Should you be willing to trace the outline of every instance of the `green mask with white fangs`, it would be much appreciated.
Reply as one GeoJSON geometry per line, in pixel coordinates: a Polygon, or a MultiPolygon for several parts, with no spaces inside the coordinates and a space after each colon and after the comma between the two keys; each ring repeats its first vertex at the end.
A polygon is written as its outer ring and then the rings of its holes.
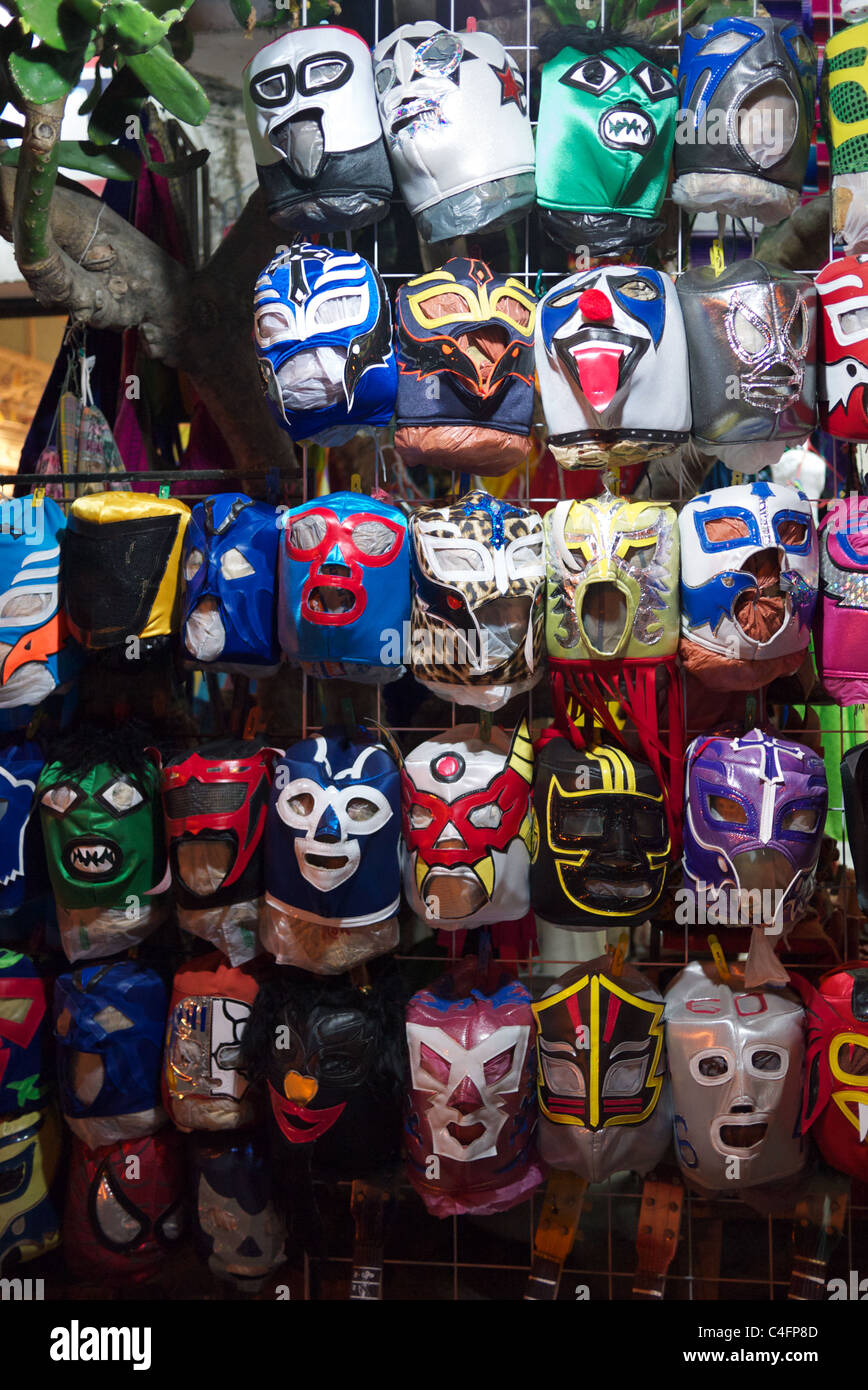
{"type": "Polygon", "coordinates": [[[152,892],[165,878],[166,866],[157,766],[139,756],[133,763],[109,748],[100,760],[64,753],[46,765],[36,786],[50,878],[57,904],[64,946],[70,960],[110,954],[141,940],[160,923],[166,895],[152,892]]]}

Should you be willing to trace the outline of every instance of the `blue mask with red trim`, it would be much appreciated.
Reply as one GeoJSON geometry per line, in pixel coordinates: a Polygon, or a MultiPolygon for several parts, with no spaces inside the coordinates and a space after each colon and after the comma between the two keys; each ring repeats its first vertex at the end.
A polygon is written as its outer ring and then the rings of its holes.
{"type": "Polygon", "coordinates": [[[243,667],[277,668],[280,658],[276,627],[276,576],[280,521],[275,508],[236,492],[212,496],[194,506],[184,542],[183,567],[185,582],[182,629],[185,652],[199,664],[221,670],[243,667]]]}
{"type": "Polygon", "coordinates": [[[280,552],[279,628],[281,645],[290,661],[318,665],[317,675],[351,675],[358,679],[387,681],[401,676],[404,635],[410,616],[410,565],[407,520],[398,507],[358,493],[343,492],[316,499],[286,513],[280,552]]]}

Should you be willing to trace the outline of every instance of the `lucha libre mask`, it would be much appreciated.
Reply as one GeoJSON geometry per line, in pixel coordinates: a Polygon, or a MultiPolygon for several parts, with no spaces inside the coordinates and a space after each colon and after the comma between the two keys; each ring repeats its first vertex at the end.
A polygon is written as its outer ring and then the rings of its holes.
{"type": "Polygon", "coordinates": [[[824,688],[839,705],[854,705],[868,702],[868,497],[851,494],[847,501],[839,500],[831,504],[820,527],[820,569],[822,580],[822,615],[820,651],[820,675],[824,688]]]}
{"type": "Polygon", "coordinates": [[[65,687],[76,674],[81,656],[70,636],[68,621],[59,601],[60,551],[66,540],[66,519],[59,505],[48,497],[35,502],[32,496],[5,500],[0,524],[0,712],[16,712],[16,723],[28,724],[37,706],[56,689],[65,687]]]}
{"type": "Polygon", "coordinates": [[[791,993],[744,989],[744,981],[734,970],[729,984],[720,982],[715,966],[694,961],[681,971],[665,993],[666,1044],[672,1088],[675,1142],[681,1171],[691,1184],[707,1191],[728,1191],[760,1186],[798,1174],[806,1162],[806,1149],[799,1132],[802,1069],[805,1054],[804,1009],[791,993]]]}
{"type": "Polygon", "coordinates": [[[167,911],[165,891],[169,887],[159,795],[159,773],[125,729],[114,735],[89,729],[69,740],[40,775],[37,791],[50,880],[54,894],[64,949],[71,961],[109,955],[141,941],[159,926],[167,911]]]}
{"type": "Polygon", "coordinates": [[[487,710],[501,709],[510,699],[535,687],[543,673],[543,635],[544,546],[542,521],[538,513],[475,489],[451,505],[415,512],[411,523],[413,588],[411,657],[413,676],[440,697],[487,710]]]}
{"type": "Polygon", "coordinates": [[[539,1139],[541,1155],[550,1166],[577,1172],[589,1182],[600,1183],[618,1172],[634,1170],[644,1174],[661,1159],[670,1139],[672,1118],[670,1094],[663,1053],[663,1000],[656,986],[627,964],[616,978],[611,957],[604,955],[570,970],[548,988],[533,1008],[538,1058],[539,1139]]]}
{"type": "Polygon", "coordinates": [[[671,846],[660,784],[652,769],[619,748],[599,746],[592,750],[576,750],[568,740],[555,737],[544,744],[536,766],[533,797],[536,832],[535,853],[531,866],[531,904],[539,921],[576,931],[632,927],[650,918],[663,894],[671,846]]]}
{"type": "Polygon", "coordinates": [[[348,677],[364,683],[387,683],[402,676],[403,638],[410,614],[410,549],[406,515],[393,504],[351,492],[331,494],[291,510],[285,516],[279,566],[279,628],[281,644],[289,660],[316,676],[348,677]]]}
{"type": "Polygon", "coordinates": [[[717,489],[692,499],[680,513],[682,572],[681,588],[682,662],[707,685],[726,690],[756,689],[799,668],[808,646],[819,581],[818,541],[811,505],[804,493],[787,485],[755,483],[717,489]]]}
{"type": "Polygon", "coordinates": [[[259,985],[252,966],[229,967],[219,951],[195,959],[176,973],[166,1029],[163,1080],[163,1103],[173,1123],[182,1131],[239,1129],[253,1120],[253,1110],[246,1080],[239,1071],[241,1041],[259,985]]]}
{"type": "Polygon", "coordinates": [[[856,441],[868,441],[868,281],[868,256],[847,256],[829,262],[817,275],[815,283],[819,296],[821,317],[820,362],[818,391],[820,422],[824,431],[836,437],[856,441]]]}
{"type": "Polygon", "coordinates": [[[116,1286],[149,1281],[159,1274],[178,1245],[186,1220],[184,1152],[181,1137],[169,1127],[157,1133],[90,1150],[74,1139],[70,1160],[63,1228],[64,1250],[69,1269],[76,1280],[116,1286]]]}
{"type": "Polygon", "coordinates": [[[393,414],[397,384],[397,370],[392,341],[391,313],[385,287],[377,272],[357,254],[299,243],[272,260],[256,281],[254,304],[254,338],[263,384],[274,419],[296,440],[311,440],[332,446],[346,442],[362,426],[387,426],[393,414]]]}
{"type": "Polygon", "coordinates": [[[832,1167],[864,1183],[868,1177],[868,1004],[868,969],[856,961],[822,975],[816,988],[805,979],[793,975],[793,982],[806,1006],[807,1044],[803,1114],[803,1130],[814,1137],[823,1159],[832,1167]]]}
{"type": "Polygon", "coordinates": [[[220,948],[234,967],[259,954],[258,922],[264,891],[264,832],[275,752],[238,741],[230,740],[209,744],[170,760],[163,768],[161,785],[167,849],[179,922],[182,928],[220,948]]]}
{"type": "Polygon", "coordinates": [[[816,293],[811,278],[753,260],[736,261],[716,277],[711,266],[696,267],[680,277],[677,284],[687,339],[694,438],[700,449],[717,455],[747,473],[762,467],[763,455],[755,449],[760,442],[805,437],[814,428],[816,399],[816,293]],[[731,450],[744,445],[736,456],[731,450]]]}
{"type": "Polygon", "coordinates": [[[868,251],[868,83],[868,23],[847,26],[830,36],[825,45],[820,88],[820,113],[831,166],[832,226],[835,239],[842,242],[846,251],[852,253],[868,251]]]}
{"type": "Polygon", "coordinates": [[[398,187],[425,242],[447,240],[481,231],[493,232],[524,215],[534,202],[534,150],[523,79],[515,61],[494,35],[477,31],[453,33],[430,21],[401,26],[375,45],[374,72],[380,116],[398,187]]]}
{"type": "Polygon", "coordinates": [[[293,745],[277,765],[266,825],[266,913],[262,931],[264,947],[282,964],[296,964],[319,973],[333,973],[397,945],[396,913],[400,903],[400,787],[398,767],[382,744],[366,741],[360,729],[358,741],[350,741],[337,729],[324,729],[320,735],[293,745]],[[314,945],[318,934],[332,949],[314,945]]]}
{"type": "Polygon", "coordinates": [[[58,977],[55,985],[53,1014],[59,1088],[63,1115],[74,1134],[91,1148],[155,1132],[167,1119],[160,1105],[160,1068],[168,998],[160,975],[129,960],[112,963],[85,966],[58,977]]]}
{"type": "Polygon", "coordinates": [[[243,1293],[254,1294],[260,1290],[266,1277],[283,1262],[286,1231],[284,1221],[274,1206],[269,1166],[258,1136],[217,1138],[200,1135],[189,1151],[193,1176],[192,1233],[194,1247],[212,1274],[233,1284],[243,1293]]]}
{"type": "Polygon", "coordinates": [[[49,1085],[43,1078],[43,1025],[47,1004],[46,987],[30,958],[16,951],[0,948],[0,1115],[17,1114],[43,1101],[49,1085]]]}
{"type": "Polygon", "coordinates": [[[668,276],[643,266],[604,266],[574,274],[553,286],[541,300],[536,319],[536,364],[550,447],[561,467],[623,466],[671,452],[688,439],[691,417],[687,389],[687,346],[677,294],[668,276]]]}
{"type": "Polygon", "coordinates": [[[535,295],[515,278],[494,275],[484,261],[454,258],[440,269],[410,281],[399,289],[396,302],[398,379],[395,445],[406,465],[424,464],[492,477],[523,464],[530,453],[534,403],[534,348],[535,295]]]}
{"type": "Polygon", "coordinates": [[[185,586],[182,604],[182,633],[186,655],[207,668],[261,676],[277,670],[280,660],[276,620],[276,577],[280,521],[275,508],[237,493],[224,493],[195,505],[184,541],[183,568],[185,586]]]}
{"type": "Polygon", "coordinates": [[[291,1162],[313,1162],[315,1170],[361,1178],[398,1158],[401,1129],[400,1101],[404,1080],[404,1058],[402,986],[393,960],[370,962],[370,989],[357,989],[344,977],[324,979],[288,968],[262,983],[243,1041],[244,1068],[252,1079],[264,1082],[270,1123],[278,1153],[291,1162]]]}
{"type": "Polygon", "coordinates": [[[674,510],[662,503],[629,501],[606,496],[585,502],[561,501],[545,517],[547,576],[546,640],[550,657],[565,660],[653,658],[671,656],[677,648],[678,630],[677,588],[679,563],[678,530],[674,510]]]}
{"type": "Polygon", "coordinates": [[[778,224],[798,207],[813,135],[816,85],[816,52],[798,24],[780,19],[735,16],[697,25],[684,33],[679,70],[681,108],[675,146],[675,181],[672,191],[674,201],[694,212],[711,211],[778,224]]]}
{"type": "Polygon", "coordinates": [[[402,774],[405,895],[413,912],[427,924],[450,931],[521,919],[529,908],[529,859],[532,846],[532,810],[529,802],[533,754],[526,718],[521,720],[510,742],[500,729],[492,729],[490,742],[483,742],[475,725],[458,726],[418,745],[404,760],[402,774]]]}
{"type": "Polygon", "coordinates": [[[180,563],[184,537],[191,511],[184,502],[141,493],[110,491],[77,498],[70,510],[63,552],[63,579],[66,608],[73,634],[82,645],[95,650],[126,644],[129,637],[136,637],[145,651],[178,630],[180,563]]]}
{"type": "Polygon", "coordinates": [[[53,1106],[42,1110],[31,1110],[0,1120],[0,1276],[13,1271],[13,1267],[37,1258],[56,1248],[60,1241],[60,1222],[50,1195],[61,1156],[61,1126],[53,1106]]]}
{"type": "Polygon", "coordinates": [[[298,29],[263,47],[244,69],[244,107],[259,178],[270,218],[281,227],[318,232],[362,227],[378,221],[388,213],[392,190],[392,180],[378,116],[369,47],[357,33],[334,25],[298,29]]]}
{"type": "Polygon", "coordinates": [[[533,1145],[536,1124],[535,1077],[530,993],[503,967],[492,965],[486,975],[473,957],[466,957],[452,971],[410,998],[405,1015],[410,1068],[410,1088],[406,1106],[405,1139],[407,1176],[432,1215],[443,1217],[471,1212],[480,1216],[504,1211],[524,1200],[544,1176],[533,1145]]]}
{"type": "Polygon", "coordinates": [[[663,52],[642,44],[636,47],[626,35],[571,26],[544,33],[538,46],[543,65],[536,151],[537,194],[542,224],[557,241],[571,249],[584,245],[595,255],[618,256],[631,248],[644,251],[664,229],[659,214],[667,186],[675,132],[678,95],[663,52]]]}
{"type": "Polygon", "coordinates": [[[803,745],[778,739],[756,729],[740,738],[703,736],[693,741],[687,752],[686,817],[684,839],[684,888],[697,899],[696,921],[735,925],[763,926],[772,938],[805,915],[812,894],[826,814],[828,795],[824,760],[803,745]]]}
{"type": "Polygon", "coordinates": [[[28,742],[7,747],[0,752],[0,917],[15,913],[24,903],[49,891],[45,865],[45,855],[38,813],[34,815],[34,798],[38,779],[44,764],[44,758],[37,744],[28,742]]]}

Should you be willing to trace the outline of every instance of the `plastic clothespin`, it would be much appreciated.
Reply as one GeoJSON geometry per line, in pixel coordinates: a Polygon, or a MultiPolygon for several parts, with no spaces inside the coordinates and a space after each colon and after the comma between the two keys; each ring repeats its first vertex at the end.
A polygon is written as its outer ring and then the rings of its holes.
{"type": "Polygon", "coordinates": [[[490,711],[484,710],[480,712],[479,728],[480,732],[480,738],[483,743],[490,743],[492,730],[492,716],[490,711]]]}
{"type": "Polygon", "coordinates": [[[757,699],[755,694],[752,693],[747,696],[745,703],[745,724],[747,730],[751,730],[756,726],[757,720],[757,699]]]}
{"type": "Polygon", "coordinates": [[[265,479],[266,495],[267,502],[272,506],[276,505],[278,499],[280,487],[280,475],[278,467],[273,467],[267,470],[265,479]]]}
{"type": "Polygon", "coordinates": [[[170,485],[167,483],[160,484],[158,494],[160,498],[170,498],[170,485]]]}
{"type": "Polygon", "coordinates": [[[350,490],[354,493],[362,493],[361,476],[357,473],[353,473],[351,477],[350,490]]]}
{"type": "Polygon", "coordinates": [[[477,30],[477,21],[475,16],[469,16],[466,21],[465,31],[469,33],[475,33],[477,30]]]}
{"type": "Polygon", "coordinates": [[[35,487],[32,498],[32,504],[34,507],[38,507],[42,505],[45,497],[46,490],[45,485],[41,484],[35,487]]]}
{"type": "Polygon", "coordinates": [[[534,288],[534,293],[537,298],[540,298],[542,294],[543,284],[543,270],[540,268],[537,273],[534,288]]]}
{"type": "Polygon", "coordinates": [[[725,267],[724,259],[724,255],[722,243],[719,239],[715,239],[711,244],[710,253],[710,263],[716,278],[722,274],[725,267]]]}
{"type": "Polygon", "coordinates": [[[262,712],[259,704],[254,704],[250,710],[244,727],[243,738],[245,741],[254,739],[258,733],[265,729],[265,721],[262,717],[262,712]]]}
{"type": "Polygon", "coordinates": [[[617,946],[613,954],[611,968],[611,975],[616,978],[622,974],[624,964],[629,944],[629,934],[626,930],[620,934],[617,946]]]}
{"type": "Polygon", "coordinates": [[[707,939],[716,966],[723,982],[728,984],[731,978],[731,972],[728,965],[721,945],[716,935],[710,934],[707,939]]]}

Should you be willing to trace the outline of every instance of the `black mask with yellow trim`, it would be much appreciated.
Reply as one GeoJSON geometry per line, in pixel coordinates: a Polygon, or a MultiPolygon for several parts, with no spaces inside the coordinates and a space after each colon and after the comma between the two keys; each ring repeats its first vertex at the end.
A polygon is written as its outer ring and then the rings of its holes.
{"type": "Polygon", "coordinates": [[[63,559],[63,587],[69,623],[77,640],[86,648],[101,649],[124,645],[133,636],[148,648],[178,630],[180,562],[183,542],[191,511],[182,501],[145,494],[110,491],[77,498],[69,513],[63,559]]]}
{"type": "Polygon", "coordinates": [[[652,769],[619,748],[598,746],[590,750],[577,750],[565,739],[556,737],[545,743],[536,765],[533,795],[534,812],[537,824],[536,851],[531,867],[531,899],[534,912],[546,923],[573,930],[631,927],[648,919],[661,899],[665,885],[670,844],[660,784],[652,769]]]}

